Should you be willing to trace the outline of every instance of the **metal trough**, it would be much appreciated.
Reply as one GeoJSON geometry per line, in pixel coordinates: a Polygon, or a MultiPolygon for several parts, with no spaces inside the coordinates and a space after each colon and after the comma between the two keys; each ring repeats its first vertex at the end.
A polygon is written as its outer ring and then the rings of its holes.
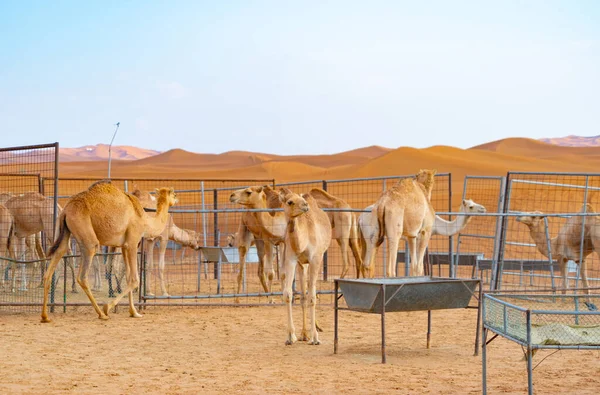
{"type": "Polygon", "coordinates": [[[480,315],[481,283],[480,279],[464,279],[433,277],[398,277],[394,278],[354,279],[335,279],[335,298],[334,325],[335,329],[334,340],[334,353],[337,353],[338,339],[338,310],[345,310],[381,314],[382,324],[382,363],[385,363],[385,312],[412,311],[428,311],[427,349],[430,345],[431,323],[431,310],[463,308],[469,308],[469,302],[475,294],[477,286],[479,286],[478,305],[472,308],[478,308],[477,326],[474,355],[478,355],[480,315]],[[342,295],[345,300],[348,308],[340,308],[338,302],[342,295]],[[337,291],[341,289],[341,295],[337,291]]]}

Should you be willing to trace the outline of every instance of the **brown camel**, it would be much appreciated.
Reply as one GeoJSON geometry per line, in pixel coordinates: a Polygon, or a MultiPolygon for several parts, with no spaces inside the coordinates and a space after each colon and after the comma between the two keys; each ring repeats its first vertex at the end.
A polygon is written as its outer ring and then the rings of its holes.
{"type": "Polygon", "coordinates": [[[376,240],[370,239],[366,240],[365,257],[363,264],[363,277],[372,276],[374,271],[373,262],[376,250],[383,242],[386,235],[388,240],[388,254],[387,277],[396,277],[396,261],[399,242],[401,237],[406,237],[409,246],[411,257],[411,275],[423,276],[424,272],[423,260],[426,248],[430,238],[435,220],[435,212],[431,204],[430,199],[434,183],[435,170],[420,170],[416,177],[403,179],[391,188],[383,193],[373,207],[372,216],[376,218],[379,232],[376,240]]]}
{"type": "Polygon", "coordinates": [[[303,326],[300,339],[304,341],[309,340],[309,344],[316,345],[320,344],[318,335],[315,311],[317,298],[316,293],[316,286],[324,254],[329,246],[332,235],[332,229],[330,221],[327,215],[318,205],[315,199],[310,194],[298,195],[287,189],[281,189],[280,198],[283,204],[285,217],[287,223],[285,239],[284,261],[282,278],[283,284],[283,300],[287,307],[287,345],[293,344],[297,339],[293,322],[292,309],[293,292],[292,287],[297,267],[297,272],[301,289],[301,302],[303,314],[303,326]],[[311,329],[309,334],[307,328],[306,311],[307,303],[310,308],[311,329]],[[308,298],[305,278],[308,274],[308,298]]]}
{"type": "MultiPolygon", "coordinates": [[[[258,276],[265,292],[271,293],[273,280],[275,275],[273,266],[274,246],[283,242],[287,223],[283,212],[244,212],[237,232],[238,236],[240,265],[237,282],[237,293],[241,293],[246,254],[253,238],[255,241],[259,258],[258,276]]],[[[234,191],[230,196],[230,201],[244,206],[250,209],[257,209],[280,208],[281,204],[278,200],[278,195],[270,186],[254,186],[248,188],[244,188],[234,191]]],[[[268,300],[272,303],[272,298],[269,294],[268,300]]],[[[239,298],[235,297],[235,302],[239,303],[239,298]]]]}
{"type": "MultiPolygon", "coordinates": [[[[31,255],[34,260],[44,260],[46,256],[43,246],[44,241],[49,247],[54,241],[55,233],[53,224],[54,220],[54,200],[36,192],[28,192],[23,194],[13,197],[6,201],[5,205],[11,212],[14,218],[13,251],[14,257],[23,257],[26,253],[24,245],[32,249],[35,247],[35,253],[32,251],[31,255]],[[41,232],[43,237],[34,236],[41,232]]],[[[72,276],[72,291],[77,293],[75,282],[75,271],[72,257],[66,261],[70,268],[72,276]]],[[[40,266],[41,275],[43,275],[44,266],[38,262],[35,266],[40,266]]],[[[62,208],[58,205],[58,214],[60,215],[62,208]]],[[[14,287],[14,271],[13,273],[13,289],[14,287]]]]}
{"type": "MultiPolygon", "coordinates": [[[[337,240],[340,247],[343,265],[340,278],[344,278],[348,272],[350,248],[354,257],[356,269],[356,275],[359,279],[362,266],[362,260],[359,242],[357,219],[354,213],[349,211],[344,212],[340,211],[327,212],[328,217],[332,225],[333,233],[332,237],[337,240]]],[[[331,195],[322,189],[318,188],[313,188],[308,192],[317,202],[320,208],[341,209],[350,209],[351,207],[348,203],[341,199],[331,195]]]]}
{"type": "MultiPolygon", "coordinates": [[[[165,257],[169,239],[185,247],[189,247],[195,249],[199,249],[201,245],[201,235],[193,230],[179,228],[173,221],[172,215],[169,215],[169,219],[162,233],[156,237],[152,238],[144,237],[145,243],[146,267],[144,285],[152,284],[152,279],[154,263],[154,253],[155,241],[159,240],[159,253],[158,276],[160,288],[163,296],[169,296],[164,278],[165,257]]],[[[116,247],[111,247],[107,250],[110,254],[107,263],[107,270],[110,275],[116,273],[117,289],[120,289],[120,284],[125,273],[124,271],[115,270],[118,266],[118,256],[111,255],[116,251],[116,247]]],[[[145,209],[156,210],[157,199],[147,191],[143,191],[136,189],[132,193],[140,202],[145,209]]],[[[109,281],[109,296],[113,296],[112,281],[109,281]]],[[[155,294],[147,290],[146,295],[153,295],[155,294]]],[[[148,215],[155,215],[155,212],[151,211],[148,215]]]]}
{"type": "MultiPolygon", "coordinates": [[[[552,259],[558,262],[559,267],[563,281],[563,293],[567,293],[565,289],[569,287],[568,281],[567,264],[570,259],[579,264],[584,289],[589,287],[585,258],[595,250],[594,236],[599,232],[596,229],[600,224],[596,217],[586,217],[584,228],[583,249],[583,255],[580,256],[581,248],[581,234],[583,217],[579,216],[571,216],[561,228],[557,236],[550,239],[550,244],[552,259]]],[[[529,228],[530,234],[539,252],[548,258],[548,247],[543,213],[538,210],[527,215],[517,216],[516,221],[524,224],[529,228]]],[[[588,202],[587,207],[583,206],[581,212],[595,213],[593,208],[588,202]]],[[[589,294],[589,289],[583,292],[589,294]]]]}
{"type": "Polygon", "coordinates": [[[44,296],[41,317],[41,322],[49,322],[47,310],[48,296],[52,275],[59,261],[67,251],[71,234],[75,237],[79,245],[83,258],[79,271],[77,280],[91,302],[100,319],[107,319],[109,310],[117,304],[126,293],[129,297],[129,312],[131,317],[141,317],[133,304],[133,290],[140,285],[136,256],[138,245],[143,236],[155,237],[163,231],[169,218],[168,209],[178,201],[173,188],[161,188],[157,190],[157,212],[154,217],[147,214],[137,198],[120,190],[108,181],[101,181],[91,185],[88,189],[73,196],[66,205],[58,221],[60,228],[58,238],[50,250],[51,260],[44,278],[44,296]],[[118,247],[122,250],[127,272],[127,288],[101,310],[89,288],[87,273],[93,257],[99,245],[118,247]]]}

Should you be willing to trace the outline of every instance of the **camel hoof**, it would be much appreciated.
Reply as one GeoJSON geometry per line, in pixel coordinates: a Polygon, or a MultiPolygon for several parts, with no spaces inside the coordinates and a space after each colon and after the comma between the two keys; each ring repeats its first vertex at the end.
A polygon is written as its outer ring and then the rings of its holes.
{"type": "Polygon", "coordinates": [[[299,341],[308,341],[309,339],[309,338],[306,334],[302,334],[298,340],[299,341]]]}
{"type": "Polygon", "coordinates": [[[161,295],[164,297],[170,297],[170,294],[166,292],[161,295]]]}
{"type": "Polygon", "coordinates": [[[292,345],[293,345],[293,342],[292,341],[288,339],[287,341],[286,339],[285,345],[289,345],[287,346],[292,345]]]}
{"type": "Polygon", "coordinates": [[[52,321],[47,317],[42,317],[41,319],[41,323],[51,323],[52,321]]]}
{"type": "Polygon", "coordinates": [[[99,319],[103,320],[107,320],[109,319],[108,315],[104,314],[100,314],[102,315],[99,315],[99,319]]]}
{"type": "Polygon", "coordinates": [[[130,317],[133,318],[141,318],[144,316],[137,312],[133,312],[135,313],[130,313],[130,317]]]}
{"type": "Polygon", "coordinates": [[[319,345],[322,343],[318,340],[314,340],[310,342],[309,341],[309,345],[319,345]]]}
{"type": "MultiPolygon", "coordinates": [[[[71,292],[75,294],[79,293],[77,289],[72,289],[72,291],[71,292]]],[[[102,290],[100,289],[96,290],[98,291],[102,290]]]]}
{"type": "Polygon", "coordinates": [[[147,296],[149,296],[154,297],[155,295],[155,294],[151,292],[147,292],[146,295],[147,296]]]}

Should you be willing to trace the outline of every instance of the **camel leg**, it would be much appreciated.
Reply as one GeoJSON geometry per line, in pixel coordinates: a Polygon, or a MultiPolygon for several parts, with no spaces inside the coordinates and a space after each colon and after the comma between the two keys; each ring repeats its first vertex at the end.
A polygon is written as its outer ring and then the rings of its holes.
{"type": "MultiPolygon", "coordinates": [[[[46,258],[45,252],[44,252],[42,244],[41,237],[38,232],[34,237],[34,246],[30,248],[37,253],[32,255],[34,256],[34,260],[36,259],[41,260],[46,258]]],[[[43,279],[45,262],[38,262],[37,264],[40,268],[40,282],[38,288],[43,287],[43,279]]]]}
{"type": "MultiPolygon", "coordinates": [[[[350,241],[349,239],[350,248],[352,252],[355,261],[356,273],[356,279],[360,278],[360,274],[362,269],[363,261],[362,257],[361,256],[361,249],[359,244],[356,238],[351,236],[350,241]]],[[[364,273],[363,276],[364,278],[364,273]]]]}
{"type": "Polygon", "coordinates": [[[164,279],[165,258],[168,242],[169,241],[162,238],[159,239],[159,254],[158,273],[158,277],[161,290],[163,296],[169,296],[166,287],[164,279]]]}
{"type": "Polygon", "coordinates": [[[94,279],[93,284],[92,290],[94,291],[98,291],[101,289],[100,270],[100,265],[99,258],[96,254],[93,258],[92,268],[93,278],[94,279]]]}
{"type": "Polygon", "coordinates": [[[562,294],[566,294],[566,289],[569,288],[568,272],[568,268],[567,265],[568,261],[565,259],[561,257],[559,261],[559,266],[562,278],[563,278],[563,284],[562,288],[563,288],[562,294]]]}
{"type": "MultiPolygon", "coordinates": [[[[238,247],[239,265],[239,269],[237,279],[237,294],[241,294],[242,290],[243,282],[243,278],[246,264],[246,260],[247,246],[240,244],[238,247]]],[[[239,303],[239,296],[236,296],[234,300],[235,303],[239,303]]],[[[259,267],[262,265],[259,261],[259,267]]]]}
{"type": "MultiPolygon", "coordinates": [[[[418,264],[416,269],[418,276],[424,276],[424,258],[425,254],[429,241],[431,237],[431,232],[423,231],[417,239],[417,246],[418,264]]],[[[412,255],[412,248],[411,253],[412,255]]]]}
{"type": "MultiPolygon", "coordinates": [[[[388,254],[387,277],[396,277],[396,266],[397,256],[399,245],[399,238],[392,236],[388,233],[388,254]]],[[[411,255],[415,251],[415,247],[414,238],[413,239],[413,243],[414,244],[410,245],[411,255]]],[[[411,264],[415,264],[413,261],[411,264]]]]}
{"type": "MultiPolygon", "coordinates": [[[[150,290],[153,288],[152,283],[152,277],[154,274],[154,261],[153,263],[154,255],[154,246],[155,240],[151,239],[145,239],[146,255],[146,266],[144,276],[145,274],[145,289],[146,295],[150,296],[154,296],[154,293],[150,290]]],[[[162,248],[162,239],[160,242],[162,248]]],[[[166,249],[166,242],[165,244],[165,251],[166,249]]]]}
{"type": "Polygon", "coordinates": [[[290,346],[298,340],[295,334],[295,329],[293,321],[292,308],[293,293],[292,288],[292,284],[294,280],[295,269],[297,264],[297,258],[290,250],[287,245],[284,252],[284,265],[282,278],[283,284],[283,301],[286,305],[287,317],[288,320],[287,325],[287,331],[288,335],[285,344],[290,346]]]}
{"type": "MultiPolygon", "coordinates": [[[[268,293],[272,293],[272,285],[275,273],[274,274],[273,261],[273,255],[274,245],[269,241],[265,241],[265,259],[264,264],[265,273],[260,277],[264,279],[266,273],[267,281],[268,293]]],[[[270,294],[268,297],[268,303],[274,303],[273,299],[270,294]]]]}
{"type": "Polygon", "coordinates": [[[56,250],[52,256],[47,270],[44,275],[44,289],[43,302],[41,316],[41,323],[48,323],[52,321],[48,317],[48,311],[47,307],[48,301],[48,296],[54,272],[58,264],[66,252],[67,251],[70,237],[68,230],[66,230],[67,233],[65,234],[63,239],[56,250]]]}
{"type": "MultiPolygon", "coordinates": [[[[75,258],[68,258],[67,260],[67,264],[68,264],[71,271],[72,279],[72,293],[78,293],[78,291],[76,287],[76,279],[74,263],[75,258]]],[[[72,252],[70,248],[68,250],[68,254],[72,254],[72,252]]],[[[100,289],[101,287],[101,279],[99,279],[100,283],[100,289]]]]}
{"type": "Polygon", "coordinates": [[[316,290],[316,286],[321,265],[321,262],[313,262],[308,265],[309,267],[309,282],[308,286],[309,298],[309,303],[311,319],[311,339],[309,344],[314,345],[319,345],[320,343],[318,336],[318,333],[316,325],[316,303],[317,299],[316,290]]]}
{"type": "Polygon", "coordinates": [[[362,271],[363,278],[372,278],[374,273],[373,263],[376,253],[377,249],[375,243],[371,238],[364,240],[365,247],[363,250],[363,255],[361,271],[362,271]]]}
{"type": "Polygon", "coordinates": [[[98,245],[97,241],[94,245],[90,243],[85,245],[82,243],[80,243],[81,254],[83,259],[78,273],[77,281],[91,302],[100,319],[107,319],[108,317],[102,312],[95,299],[89,287],[88,272],[98,245]]]}
{"type": "Polygon", "coordinates": [[[297,278],[300,284],[301,294],[300,301],[302,309],[302,329],[301,334],[298,340],[301,341],[308,341],[309,337],[308,335],[306,307],[307,307],[306,281],[307,269],[306,265],[302,264],[298,264],[296,268],[297,278]]]}
{"type": "Polygon", "coordinates": [[[342,259],[342,271],[340,277],[341,278],[343,279],[346,275],[348,271],[349,262],[348,257],[349,252],[348,249],[349,245],[349,241],[348,238],[344,238],[343,236],[341,237],[336,239],[340,248],[342,259]]]}
{"type": "Polygon", "coordinates": [[[417,244],[417,238],[408,236],[407,240],[410,251],[410,255],[411,259],[410,266],[411,266],[410,273],[411,276],[422,276],[423,268],[420,264],[419,259],[419,254],[417,244]]]}
{"type": "Polygon", "coordinates": [[[104,305],[104,313],[108,315],[108,311],[118,304],[125,294],[129,294],[129,306],[130,316],[136,318],[140,318],[143,316],[138,313],[133,302],[133,290],[139,286],[139,275],[137,269],[137,261],[136,257],[137,249],[137,245],[133,247],[128,245],[121,247],[124,263],[126,266],[126,274],[127,286],[125,290],[117,296],[114,300],[109,303],[104,305]]]}
{"type": "MultiPolygon", "coordinates": [[[[15,240],[14,246],[15,246],[14,252],[16,253],[14,255],[16,260],[23,260],[25,256],[25,248],[26,250],[25,242],[25,238],[16,237],[12,239],[15,240]]],[[[18,264],[13,262],[10,266],[12,275],[11,280],[12,285],[11,288],[11,292],[16,292],[16,278],[17,264],[19,269],[20,268],[25,266],[22,264],[18,264]]],[[[24,289],[19,289],[22,290],[24,289]]]]}

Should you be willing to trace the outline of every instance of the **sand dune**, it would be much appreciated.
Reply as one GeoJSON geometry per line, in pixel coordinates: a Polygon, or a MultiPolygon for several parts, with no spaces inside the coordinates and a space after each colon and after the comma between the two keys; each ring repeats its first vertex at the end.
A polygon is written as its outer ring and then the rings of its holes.
{"type": "MultiPolygon", "coordinates": [[[[96,145],[87,145],[82,147],[72,148],[60,148],[59,150],[60,162],[75,161],[95,161],[108,159],[109,154],[108,150],[109,146],[105,144],[98,144],[96,145]]],[[[159,154],[159,151],[129,146],[115,145],[117,146],[112,146],[111,153],[112,159],[131,160],[137,160],[159,154]]]]}
{"type": "MultiPolygon", "coordinates": [[[[241,151],[232,151],[219,154],[200,154],[177,149],[135,161],[113,160],[112,173],[113,177],[184,178],[274,178],[279,182],[315,179],[332,179],[407,174],[413,174],[421,168],[436,168],[440,173],[452,172],[455,180],[462,182],[463,175],[505,175],[508,170],[562,172],[568,171],[597,172],[600,167],[600,147],[567,147],[552,145],[536,140],[521,138],[509,138],[488,143],[465,150],[447,146],[434,146],[423,149],[404,147],[394,149],[372,146],[330,155],[295,155],[289,156],[241,151]]],[[[106,177],[107,165],[105,161],[80,161],[76,162],[61,162],[60,173],[62,177],[72,176],[106,177]]]]}

